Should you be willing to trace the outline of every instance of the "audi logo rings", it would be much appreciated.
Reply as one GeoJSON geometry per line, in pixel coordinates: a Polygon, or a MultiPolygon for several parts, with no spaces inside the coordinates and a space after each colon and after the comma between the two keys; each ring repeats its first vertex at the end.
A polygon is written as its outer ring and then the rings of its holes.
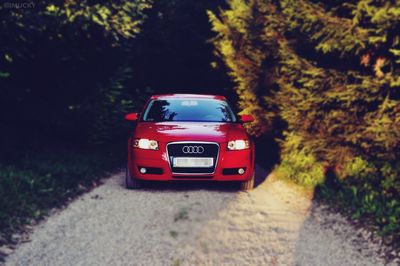
{"type": "Polygon", "coordinates": [[[182,148],[182,152],[185,154],[202,154],[204,151],[204,147],[200,146],[185,146],[182,148]]]}

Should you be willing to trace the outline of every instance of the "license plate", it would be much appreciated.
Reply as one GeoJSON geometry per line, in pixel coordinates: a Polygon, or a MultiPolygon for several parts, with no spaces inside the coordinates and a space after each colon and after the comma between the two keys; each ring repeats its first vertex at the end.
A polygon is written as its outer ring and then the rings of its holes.
{"type": "Polygon", "coordinates": [[[177,157],[173,158],[173,167],[193,167],[208,168],[213,166],[213,158],[205,157],[206,158],[190,157],[177,157]]]}

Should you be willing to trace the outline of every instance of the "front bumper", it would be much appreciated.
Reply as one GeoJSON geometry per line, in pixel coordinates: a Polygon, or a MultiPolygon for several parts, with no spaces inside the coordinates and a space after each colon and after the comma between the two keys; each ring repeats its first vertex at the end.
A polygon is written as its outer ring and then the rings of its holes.
{"type": "Polygon", "coordinates": [[[171,167],[167,157],[166,144],[160,143],[159,146],[159,150],[144,150],[131,148],[128,161],[128,165],[132,177],[143,180],[156,180],[160,181],[175,180],[204,180],[227,181],[244,181],[249,180],[252,176],[254,168],[254,146],[249,149],[236,151],[230,151],[226,149],[226,143],[220,143],[220,147],[219,154],[214,173],[210,174],[186,174],[172,173],[171,167]],[[138,170],[141,168],[151,169],[145,173],[142,173],[138,170]],[[236,170],[242,168],[245,170],[243,174],[239,174],[236,170]]]}

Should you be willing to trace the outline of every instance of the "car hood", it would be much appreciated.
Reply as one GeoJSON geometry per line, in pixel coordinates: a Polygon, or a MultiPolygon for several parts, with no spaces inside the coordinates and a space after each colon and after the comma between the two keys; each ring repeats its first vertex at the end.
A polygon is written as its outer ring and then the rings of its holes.
{"type": "Polygon", "coordinates": [[[246,133],[242,125],[238,123],[227,123],[209,122],[205,123],[201,122],[160,122],[156,123],[148,122],[142,122],[137,125],[135,132],[135,138],[142,138],[153,139],[161,142],[184,141],[201,141],[224,142],[235,139],[243,139],[248,138],[246,133]]]}

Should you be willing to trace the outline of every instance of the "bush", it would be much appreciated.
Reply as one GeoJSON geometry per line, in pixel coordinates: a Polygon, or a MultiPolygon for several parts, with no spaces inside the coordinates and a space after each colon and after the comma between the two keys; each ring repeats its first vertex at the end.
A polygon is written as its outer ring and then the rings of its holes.
{"type": "Polygon", "coordinates": [[[287,136],[286,141],[283,143],[282,160],[276,171],[279,177],[289,179],[293,181],[298,184],[303,185],[307,187],[315,187],[315,186],[323,183],[325,179],[325,173],[323,164],[317,161],[311,152],[302,147],[301,142],[301,138],[292,134],[287,136]]]}
{"type": "Polygon", "coordinates": [[[398,210],[399,193],[398,186],[400,179],[398,168],[400,152],[400,48],[397,16],[400,2],[360,0],[355,4],[350,1],[328,1],[292,0],[275,1],[267,0],[228,0],[229,7],[216,14],[210,13],[210,20],[216,35],[213,41],[216,52],[229,69],[231,76],[236,84],[235,88],[240,100],[240,107],[246,111],[255,114],[256,119],[249,129],[253,135],[267,134],[276,130],[272,121],[281,119],[285,121],[287,136],[281,141],[282,157],[278,173],[301,184],[314,185],[324,181],[325,168],[329,174],[324,185],[325,195],[338,201],[355,212],[356,217],[369,217],[382,228],[382,232],[398,237],[400,232],[398,210]]]}
{"type": "Polygon", "coordinates": [[[351,212],[353,218],[367,220],[378,226],[382,235],[389,236],[389,241],[400,240],[400,203],[399,199],[400,189],[400,181],[398,178],[400,174],[400,162],[384,162],[380,161],[370,162],[361,157],[356,157],[345,165],[341,174],[333,174],[330,181],[320,187],[319,194],[323,199],[331,202],[342,207],[351,212]]]}

